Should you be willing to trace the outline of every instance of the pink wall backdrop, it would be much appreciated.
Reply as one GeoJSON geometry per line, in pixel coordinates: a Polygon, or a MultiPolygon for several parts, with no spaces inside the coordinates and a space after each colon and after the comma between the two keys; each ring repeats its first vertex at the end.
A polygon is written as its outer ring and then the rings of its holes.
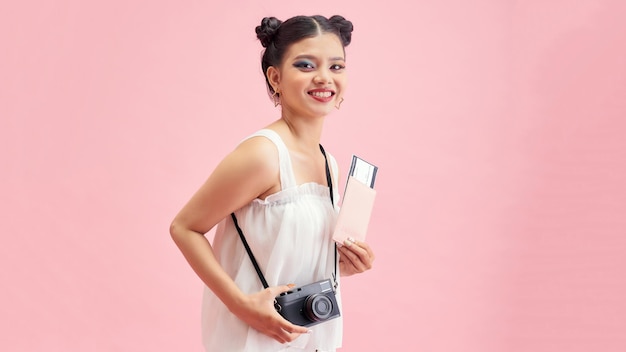
{"type": "Polygon", "coordinates": [[[5,1],[0,7],[0,183],[2,238],[0,246],[0,350],[12,351],[201,351],[199,317],[201,286],[170,239],[167,226],[177,211],[239,139],[279,117],[265,93],[254,29],[264,15],[284,18],[298,14],[342,14],[355,23],[353,42],[347,51],[351,87],[341,110],[329,116],[323,141],[345,172],[352,152],[379,164],[378,196],[368,239],[378,255],[374,271],[344,280],[346,332],[343,351],[516,352],[581,351],[626,351],[626,50],[626,3],[618,0],[478,1],[388,1],[365,4],[356,0],[338,2],[250,1],[5,1]]]}

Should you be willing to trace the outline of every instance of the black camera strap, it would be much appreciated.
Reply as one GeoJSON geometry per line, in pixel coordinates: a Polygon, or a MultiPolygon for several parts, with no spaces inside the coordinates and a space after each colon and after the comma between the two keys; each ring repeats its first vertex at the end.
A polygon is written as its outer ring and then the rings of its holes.
{"type": "MultiPolygon", "coordinates": [[[[233,211],[231,215],[234,225],[237,230],[249,257],[255,269],[264,288],[268,288],[269,286],[259,266],[239,225],[236,217],[233,211]]],[[[327,157],[324,149],[320,143],[320,149],[325,159],[325,165],[327,181],[330,193],[330,197],[333,208],[334,208],[334,199],[333,192],[332,179],[329,166],[327,157]]],[[[336,289],[337,282],[337,277],[336,279],[337,271],[337,246],[335,243],[335,253],[334,264],[333,283],[336,289]]]]}

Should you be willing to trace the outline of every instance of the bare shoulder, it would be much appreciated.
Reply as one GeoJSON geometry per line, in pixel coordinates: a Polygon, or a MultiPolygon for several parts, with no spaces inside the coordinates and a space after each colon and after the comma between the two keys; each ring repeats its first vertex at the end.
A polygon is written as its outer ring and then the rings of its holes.
{"type": "Polygon", "coordinates": [[[247,196],[257,197],[263,199],[268,195],[280,190],[280,167],[278,151],[274,143],[266,137],[260,136],[256,136],[248,139],[239,144],[233,152],[225,159],[225,163],[231,166],[231,171],[235,171],[236,175],[230,174],[241,188],[245,189],[249,187],[250,191],[247,196]]]}
{"type": "Polygon", "coordinates": [[[241,143],[221,161],[205,182],[183,208],[175,219],[178,224],[199,233],[206,233],[222,219],[232,212],[251,202],[255,198],[269,194],[280,186],[278,156],[278,152],[271,141],[266,138],[253,137],[241,143]]]}
{"type": "Polygon", "coordinates": [[[261,136],[256,136],[248,139],[239,144],[231,154],[230,157],[242,163],[244,168],[254,172],[263,171],[268,172],[274,171],[278,172],[279,166],[278,152],[276,147],[272,141],[265,137],[261,136]]]}

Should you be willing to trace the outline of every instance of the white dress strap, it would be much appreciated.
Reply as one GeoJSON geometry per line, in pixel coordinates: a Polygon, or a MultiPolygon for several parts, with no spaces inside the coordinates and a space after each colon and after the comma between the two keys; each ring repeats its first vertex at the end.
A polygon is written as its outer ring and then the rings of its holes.
{"type": "Polygon", "coordinates": [[[269,129],[262,129],[247,137],[246,139],[259,136],[262,136],[267,138],[274,143],[278,151],[280,170],[281,190],[287,189],[296,186],[295,175],[294,176],[290,155],[288,150],[282,139],[278,133],[269,129]]]}

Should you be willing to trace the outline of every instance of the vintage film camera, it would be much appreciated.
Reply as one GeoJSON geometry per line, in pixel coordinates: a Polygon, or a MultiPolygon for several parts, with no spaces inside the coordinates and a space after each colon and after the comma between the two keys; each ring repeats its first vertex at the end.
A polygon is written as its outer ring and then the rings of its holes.
{"type": "Polygon", "coordinates": [[[331,279],[327,279],[303,286],[295,288],[289,291],[280,294],[275,300],[275,308],[285,319],[296,325],[308,327],[327,321],[340,316],[340,312],[335,295],[335,287],[331,279]]]}

